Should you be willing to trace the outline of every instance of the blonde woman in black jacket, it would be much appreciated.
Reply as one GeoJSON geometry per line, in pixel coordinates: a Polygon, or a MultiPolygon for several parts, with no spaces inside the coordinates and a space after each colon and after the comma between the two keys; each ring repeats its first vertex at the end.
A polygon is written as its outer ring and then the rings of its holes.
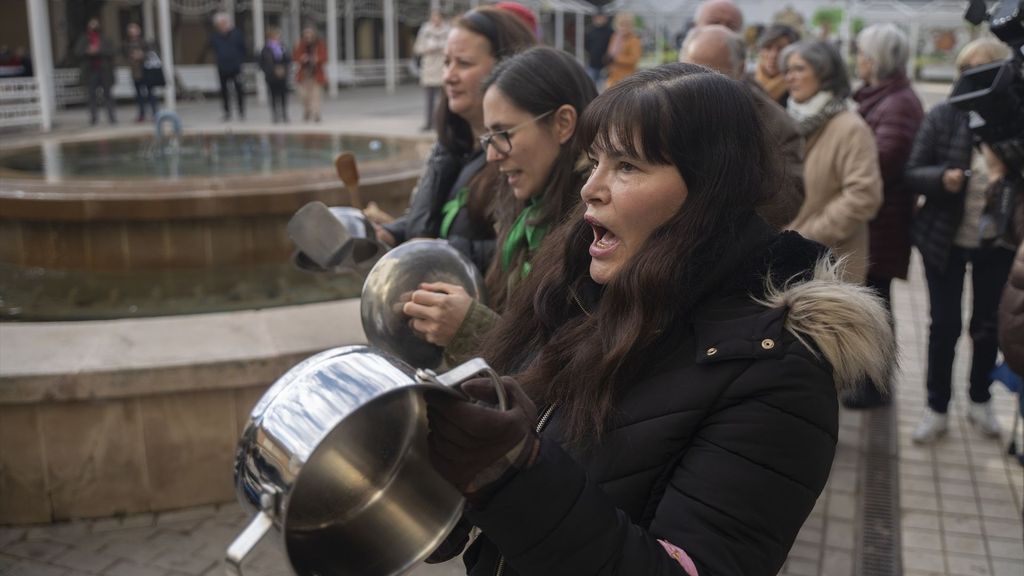
{"type": "MultiPolygon", "coordinates": [[[[582,116],[578,137],[594,164],[579,207],[539,250],[532,271],[484,345],[484,357],[502,374],[513,401],[506,412],[450,398],[428,397],[430,456],[437,470],[470,499],[463,522],[433,557],[436,561],[460,552],[471,524],[482,531],[463,556],[470,575],[775,575],[828,477],[837,439],[837,391],[866,377],[885,384],[895,357],[887,314],[874,292],[844,282],[822,247],[791,232],[779,233],[753,212],[777,175],[748,87],[695,65],[672,64],[636,73],[597,98],[582,116]]],[[[492,400],[488,382],[474,379],[463,387],[473,397],[492,400]]]]}

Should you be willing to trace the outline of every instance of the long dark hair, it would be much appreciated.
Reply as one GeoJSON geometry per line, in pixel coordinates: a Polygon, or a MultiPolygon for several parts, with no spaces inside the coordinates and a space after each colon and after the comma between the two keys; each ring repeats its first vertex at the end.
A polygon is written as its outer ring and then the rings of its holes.
{"type": "Polygon", "coordinates": [[[516,373],[531,396],[543,405],[557,404],[566,421],[566,441],[577,442],[598,438],[612,412],[615,398],[678,341],[694,305],[726,282],[745,256],[740,246],[744,231],[753,221],[755,208],[779,176],[749,89],[741,83],[693,64],[669,64],[634,74],[595,99],[584,113],[577,136],[582,147],[617,150],[653,163],[677,168],[689,190],[682,208],[652,233],[645,243],[606,286],[597,286],[589,276],[591,228],[581,217],[586,207],[581,203],[570,218],[545,241],[523,286],[515,292],[501,321],[484,343],[484,357],[501,373],[516,373]]]}
{"type": "MultiPolygon", "coordinates": [[[[483,86],[485,92],[493,86],[516,107],[535,117],[566,105],[573,106],[579,117],[597,94],[593,83],[579,63],[565,52],[547,47],[535,47],[504,61],[496,67],[483,86]]],[[[581,155],[574,135],[562,145],[542,190],[539,214],[530,225],[553,227],[565,220],[579,201],[579,193],[587,177],[585,167],[580,164],[581,155]]],[[[514,222],[524,207],[524,202],[517,200],[505,181],[498,184],[497,198],[493,201],[495,226],[498,234],[498,253],[486,275],[486,283],[490,306],[496,310],[503,309],[508,296],[510,275],[519,275],[523,264],[529,256],[526,250],[520,250],[513,258],[507,269],[501,264],[502,247],[514,222]]],[[[548,124],[555,122],[555,116],[551,115],[539,121],[548,124]]]]}
{"type": "MultiPolygon", "coordinates": [[[[491,56],[499,63],[503,60],[536,44],[536,38],[520,18],[504,10],[492,7],[480,7],[465,13],[454,21],[453,25],[488,39],[491,56]]],[[[476,142],[470,124],[462,117],[450,111],[446,91],[442,90],[435,113],[438,141],[454,156],[465,156],[473,152],[476,142]]],[[[491,202],[498,179],[497,171],[492,167],[484,167],[470,180],[466,208],[472,224],[477,230],[491,229],[491,202]]]]}

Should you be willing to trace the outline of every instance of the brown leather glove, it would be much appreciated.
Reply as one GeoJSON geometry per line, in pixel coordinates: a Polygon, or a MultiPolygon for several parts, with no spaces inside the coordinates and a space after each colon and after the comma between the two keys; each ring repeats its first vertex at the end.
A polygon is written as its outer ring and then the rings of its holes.
{"type": "Polygon", "coordinates": [[[496,407],[497,397],[492,381],[488,378],[473,379],[462,384],[461,389],[470,397],[480,402],[468,402],[443,393],[430,393],[426,395],[429,431],[428,440],[430,458],[435,469],[473,503],[479,504],[521,469],[528,467],[535,457],[540,441],[533,429],[537,418],[536,407],[515,380],[504,376],[501,380],[507,392],[508,410],[500,410],[496,407]]]}

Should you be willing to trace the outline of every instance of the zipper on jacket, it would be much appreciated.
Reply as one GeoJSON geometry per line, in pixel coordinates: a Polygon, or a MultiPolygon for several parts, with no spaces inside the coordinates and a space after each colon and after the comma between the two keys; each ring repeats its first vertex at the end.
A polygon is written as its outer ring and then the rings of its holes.
{"type": "MultiPolygon", "coordinates": [[[[550,417],[557,405],[557,403],[552,403],[544,412],[540,418],[535,428],[535,432],[539,435],[547,423],[550,417]]],[[[505,564],[505,559],[503,556],[499,556],[499,561],[495,572],[495,576],[503,576],[505,564]]]]}

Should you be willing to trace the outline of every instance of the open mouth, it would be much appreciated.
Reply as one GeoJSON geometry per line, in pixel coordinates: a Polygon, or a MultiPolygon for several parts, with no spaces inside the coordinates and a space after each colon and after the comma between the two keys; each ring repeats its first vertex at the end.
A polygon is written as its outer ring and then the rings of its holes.
{"type": "Polygon", "coordinates": [[[592,256],[599,257],[615,249],[619,245],[619,240],[615,233],[594,219],[588,217],[587,220],[592,228],[594,236],[590,251],[592,256]]]}

